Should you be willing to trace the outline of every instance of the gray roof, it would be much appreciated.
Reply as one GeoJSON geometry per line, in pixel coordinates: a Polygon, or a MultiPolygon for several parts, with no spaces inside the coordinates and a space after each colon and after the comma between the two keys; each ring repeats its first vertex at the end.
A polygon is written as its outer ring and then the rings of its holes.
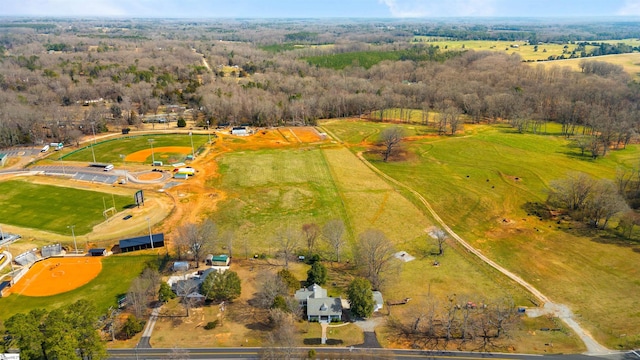
{"type": "Polygon", "coordinates": [[[340,298],[309,298],[307,304],[307,316],[331,316],[342,315],[342,307],[340,298]]]}
{"type": "Polygon", "coordinates": [[[321,298],[327,298],[327,290],[316,284],[314,284],[306,288],[297,290],[295,294],[295,298],[299,301],[314,298],[316,299],[321,298]]]}

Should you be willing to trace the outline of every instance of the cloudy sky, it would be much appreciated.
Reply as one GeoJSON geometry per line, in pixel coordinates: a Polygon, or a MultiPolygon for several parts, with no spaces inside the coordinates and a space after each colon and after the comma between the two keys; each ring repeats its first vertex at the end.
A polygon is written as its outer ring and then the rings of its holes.
{"type": "Polygon", "coordinates": [[[498,17],[580,17],[603,16],[640,16],[640,0],[14,0],[2,0],[0,16],[93,16],[199,18],[239,17],[262,18],[288,18],[292,17],[323,18],[329,17],[392,18],[485,16],[498,17]]]}

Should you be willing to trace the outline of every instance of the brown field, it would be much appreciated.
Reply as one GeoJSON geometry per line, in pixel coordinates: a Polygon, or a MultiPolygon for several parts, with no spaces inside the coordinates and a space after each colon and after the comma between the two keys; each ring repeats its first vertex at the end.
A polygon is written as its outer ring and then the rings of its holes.
{"type": "Polygon", "coordinates": [[[162,178],[163,174],[158,172],[148,172],[150,173],[145,173],[138,176],[137,175],[138,179],[147,181],[152,180],[157,180],[161,178],[162,178]]]}
{"type": "MultiPolygon", "coordinates": [[[[154,153],[178,153],[187,155],[192,153],[192,149],[189,147],[184,147],[173,146],[169,147],[160,147],[154,148],[154,153]]],[[[138,162],[143,162],[147,160],[152,154],[151,149],[144,149],[146,150],[141,150],[134,153],[130,154],[125,157],[125,161],[138,162]]]]}
{"type": "Polygon", "coordinates": [[[322,138],[316,129],[312,127],[298,127],[294,128],[283,129],[283,131],[289,131],[294,134],[294,135],[300,142],[305,143],[310,143],[319,141],[323,140],[322,138]]]}
{"type": "Polygon", "coordinates": [[[11,287],[11,292],[21,295],[38,297],[55,295],[69,291],[77,288],[88,283],[100,273],[102,266],[100,259],[97,257],[77,257],[72,258],[51,258],[35,263],[24,277],[11,287]]]}

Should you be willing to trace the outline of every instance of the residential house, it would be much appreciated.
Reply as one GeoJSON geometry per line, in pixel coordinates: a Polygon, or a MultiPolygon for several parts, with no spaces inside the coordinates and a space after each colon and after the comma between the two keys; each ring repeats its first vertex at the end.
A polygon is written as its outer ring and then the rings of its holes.
{"type": "Polygon", "coordinates": [[[327,297],[327,290],[316,284],[314,284],[306,288],[297,290],[294,296],[302,307],[306,307],[306,312],[308,321],[341,321],[342,315],[342,302],[340,298],[327,297]]]}

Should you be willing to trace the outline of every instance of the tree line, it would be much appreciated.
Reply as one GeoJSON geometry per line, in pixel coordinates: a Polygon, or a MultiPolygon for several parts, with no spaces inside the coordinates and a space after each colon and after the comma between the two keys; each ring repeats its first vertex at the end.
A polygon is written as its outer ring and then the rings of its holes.
{"type": "MultiPolygon", "coordinates": [[[[640,90],[621,69],[586,62],[581,74],[557,67],[549,69],[522,63],[518,56],[470,51],[442,62],[426,61],[422,54],[434,57],[429,47],[411,43],[398,36],[393,42],[367,43],[354,39],[336,43],[331,48],[309,47],[279,52],[263,51],[257,43],[198,40],[196,35],[211,36],[204,26],[182,30],[170,24],[147,24],[136,31],[151,36],[153,27],[172,29],[162,38],[149,37],[154,40],[111,38],[80,38],[64,32],[50,35],[47,41],[27,33],[4,34],[3,41],[7,47],[0,64],[0,99],[4,105],[0,110],[0,147],[53,141],[72,142],[83,134],[90,134],[92,122],[98,131],[136,125],[144,114],[156,114],[167,105],[184,104],[191,110],[183,116],[198,123],[267,126],[314,124],[318,119],[360,116],[395,108],[448,114],[449,119],[478,122],[509,121],[524,131],[539,131],[545,122],[560,122],[566,136],[587,135],[598,138],[599,156],[604,155],[612,144],[627,143],[637,132],[638,95],[640,90]],[[340,70],[308,63],[309,56],[330,58],[334,54],[361,52],[391,52],[402,54],[417,54],[396,60],[381,60],[365,69],[355,61],[340,70]],[[53,44],[100,46],[107,51],[88,50],[80,52],[55,51],[51,55],[43,50],[53,44]],[[203,65],[203,56],[211,67],[211,72],[203,65]],[[104,101],[82,106],[97,98],[104,101]]],[[[255,23],[245,31],[253,34],[263,27],[255,23]]],[[[272,35],[287,34],[285,30],[276,27],[272,35]]],[[[320,38],[324,32],[306,29],[320,38]]],[[[229,25],[226,29],[233,32],[241,31],[229,25]]],[[[363,25],[357,29],[370,29],[363,25]]]]}

